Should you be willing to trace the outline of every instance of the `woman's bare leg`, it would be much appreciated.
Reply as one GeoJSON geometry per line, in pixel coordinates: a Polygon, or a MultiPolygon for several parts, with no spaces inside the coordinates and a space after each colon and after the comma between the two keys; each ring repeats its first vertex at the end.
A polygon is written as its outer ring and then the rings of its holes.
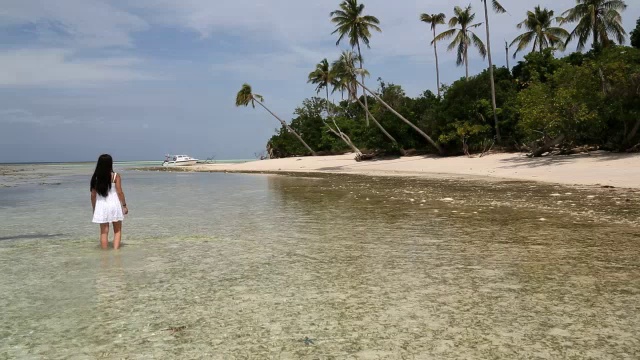
{"type": "Polygon", "coordinates": [[[120,221],[119,222],[115,222],[113,223],[114,235],[113,249],[118,249],[120,248],[121,238],[122,222],[120,221]]]}
{"type": "Polygon", "coordinates": [[[108,241],[109,227],[109,223],[102,223],[104,224],[100,224],[100,244],[102,249],[107,249],[108,247],[108,241]]]}

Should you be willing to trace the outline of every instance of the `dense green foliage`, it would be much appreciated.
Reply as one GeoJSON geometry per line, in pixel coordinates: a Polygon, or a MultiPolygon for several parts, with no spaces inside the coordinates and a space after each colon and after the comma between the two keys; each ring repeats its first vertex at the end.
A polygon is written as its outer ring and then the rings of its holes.
{"type": "MultiPolygon", "coordinates": [[[[591,145],[613,150],[625,150],[640,142],[640,50],[629,47],[614,46],[599,51],[595,50],[585,54],[576,53],[560,59],[554,57],[551,49],[530,53],[510,71],[505,68],[495,68],[497,112],[503,137],[502,146],[516,148],[537,146],[546,139],[562,137],[560,146],[566,148],[582,145],[591,145]]],[[[461,79],[448,86],[444,84],[442,98],[428,91],[416,98],[408,97],[400,86],[379,80],[376,93],[397,111],[438,141],[448,154],[460,154],[467,148],[471,152],[480,152],[492,143],[494,137],[489,76],[488,70],[468,79],[461,79]]],[[[403,150],[415,149],[420,152],[436,152],[425,139],[395,116],[372,97],[368,97],[371,113],[398,142],[396,147],[376,126],[366,126],[364,110],[355,101],[343,101],[332,110],[336,123],[360,149],[395,154],[403,150]]],[[[337,137],[329,132],[326,123],[326,100],[321,98],[306,99],[296,112],[290,126],[318,153],[339,153],[349,151],[349,147],[337,137]]],[[[283,126],[270,140],[268,146],[272,157],[281,157],[307,154],[306,150],[283,126]]]]}
{"type": "Polygon", "coordinates": [[[636,48],[640,48],[640,18],[639,18],[636,23],[636,27],[632,32],[631,30],[630,36],[631,46],[635,47],[636,48]]]}

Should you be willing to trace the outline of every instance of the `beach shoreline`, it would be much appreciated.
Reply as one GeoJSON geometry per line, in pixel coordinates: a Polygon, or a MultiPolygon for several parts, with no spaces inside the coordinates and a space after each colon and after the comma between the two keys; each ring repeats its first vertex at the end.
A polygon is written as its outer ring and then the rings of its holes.
{"type": "MultiPolygon", "coordinates": [[[[342,174],[391,177],[448,178],[497,181],[506,180],[532,181],[568,185],[577,185],[640,189],[640,154],[620,154],[598,151],[585,154],[531,158],[519,153],[497,153],[471,158],[465,156],[451,157],[423,156],[402,157],[356,162],[353,154],[311,157],[300,157],[264,160],[242,163],[200,164],[188,167],[161,168],[165,171],[282,174],[342,174]]],[[[161,170],[158,168],[147,168],[143,170],[161,170]]]]}

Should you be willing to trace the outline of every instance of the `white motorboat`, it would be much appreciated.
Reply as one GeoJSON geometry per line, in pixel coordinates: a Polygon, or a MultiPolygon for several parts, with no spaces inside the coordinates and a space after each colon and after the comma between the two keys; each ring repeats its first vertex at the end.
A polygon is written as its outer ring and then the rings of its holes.
{"type": "Polygon", "coordinates": [[[163,166],[171,167],[180,166],[188,166],[195,165],[198,161],[198,159],[193,158],[187,155],[167,155],[162,165],[163,166]]]}

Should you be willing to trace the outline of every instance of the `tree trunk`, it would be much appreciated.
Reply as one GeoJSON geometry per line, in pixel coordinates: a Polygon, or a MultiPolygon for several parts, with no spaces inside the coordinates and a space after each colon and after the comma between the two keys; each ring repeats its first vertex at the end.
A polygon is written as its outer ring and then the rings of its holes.
{"type": "Polygon", "coordinates": [[[332,120],[337,130],[338,131],[334,130],[331,126],[327,124],[329,130],[337,136],[342,140],[350,147],[351,147],[354,152],[356,152],[356,159],[361,158],[362,154],[360,150],[355,146],[347,135],[343,133],[335,122],[335,120],[329,109],[329,97],[328,86],[326,87],[326,108],[327,114],[332,120]]]}
{"type": "Polygon", "coordinates": [[[439,68],[439,65],[437,49],[437,42],[435,42],[436,33],[435,24],[433,28],[434,40],[434,44],[435,60],[436,64],[437,82],[437,90],[438,98],[442,97],[441,96],[440,85],[439,68]]]}
{"type": "Polygon", "coordinates": [[[625,143],[630,143],[636,135],[640,129],[640,120],[639,118],[625,140],[625,143]]]}
{"type": "Polygon", "coordinates": [[[491,52],[490,35],[490,31],[487,4],[488,0],[484,0],[485,19],[487,42],[487,53],[489,65],[489,70],[491,86],[491,96],[493,113],[496,135],[497,140],[500,144],[501,138],[498,121],[497,114],[496,96],[494,75],[492,59],[491,52]]]}
{"type": "Polygon", "coordinates": [[[542,55],[543,49],[544,51],[543,46],[543,40],[541,36],[538,36],[539,44],[539,51],[542,55]]]}
{"type": "Polygon", "coordinates": [[[550,149],[559,144],[564,140],[565,136],[565,135],[562,134],[557,137],[551,141],[546,143],[542,146],[536,149],[530,154],[527,156],[532,157],[539,157],[546,152],[548,152],[550,149]]]}
{"type": "Polygon", "coordinates": [[[325,85],[326,93],[326,106],[327,116],[331,116],[331,114],[329,108],[329,98],[328,83],[326,87],[325,85]]]}
{"type": "Polygon", "coordinates": [[[338,137],[350,147],[356,154],[356,160],[360,159],[362,156],[362,152],[355,146],[347,135],[342,132],[334,121],[334,125],[336,126],[336,129],[333,129],[330,124],[326,124],[328,128],[332,133],[338,137]]]}
{"type": "Polygon", "coordinates": [[[506,65],[508,70],[510,71],[509,60],[509,50],[508,43],[505,41],[506,60],[506,65]]]}
{"type": "Polygon", "coordinates": [[[432,145],[438,150],[441,155],[445,153],[440,146],[435,142],[423,131],[404,117],[396,111],[376,94],[366,87],[364,84],[360,83],[356,80],[361,87],[365,90],[365,95],[367,91],[390,111],[420,134],[432,145]]]}
{"type": "Polygon", "coordinates": [[[396,141],[394,137],[388,133],[384,128],[370,112],[368,108],[358,99],[356,99],[359,104],[368,114],[374,123],[383,133],[388,138],[395,144],[398,145],[397,141],[396,141]]]}
{"type": "Polygon", "coordinates": [[[464,55],[465,69],[466,75],[466,79],[468,82],[469,76],[468,59],[468,44],[465,44],[464,55]]]}
{"type": "Polygon", "coordinates": [[[301,137],[298,133],[293,130],[288,124],[276,115],[270,110],[260,101],[258,99],[254,98],[254,100],[273,116],[278,120],[280,121],[282,125],[286,127],[303,145],[310,151],[313,156],[317,156],[317,155],[308,145],[301,137]]]}
{"type": "MultiPolygon", "coordinates": [[[[359,60],[359,65],[361,72],[363,69],[363,59],[361,55],[361,50],[360,45],[358,40],[357,45],[359,60]]],[[[364,96],[364,102],[368,110],[368,104],[366,92],[363,92],[364,96]]],[[[369,117],[367,112],[365,115],[366,122],[366,126],[369,126],[369,117]]],[[[362,83],[364,84],[365,80],[365,76],[363,71],[361,74],[362,83]]],[[[356,96],[357,94],[357,88],[356,90],[356,96]]]]}
{"type": "Polygon", "coordinates": [[[593,42],[592,47],[593,49],[597,49],[598,45],[598,36],[597,32],[596,23],[595,19],[593,19],[593,42]]]}

